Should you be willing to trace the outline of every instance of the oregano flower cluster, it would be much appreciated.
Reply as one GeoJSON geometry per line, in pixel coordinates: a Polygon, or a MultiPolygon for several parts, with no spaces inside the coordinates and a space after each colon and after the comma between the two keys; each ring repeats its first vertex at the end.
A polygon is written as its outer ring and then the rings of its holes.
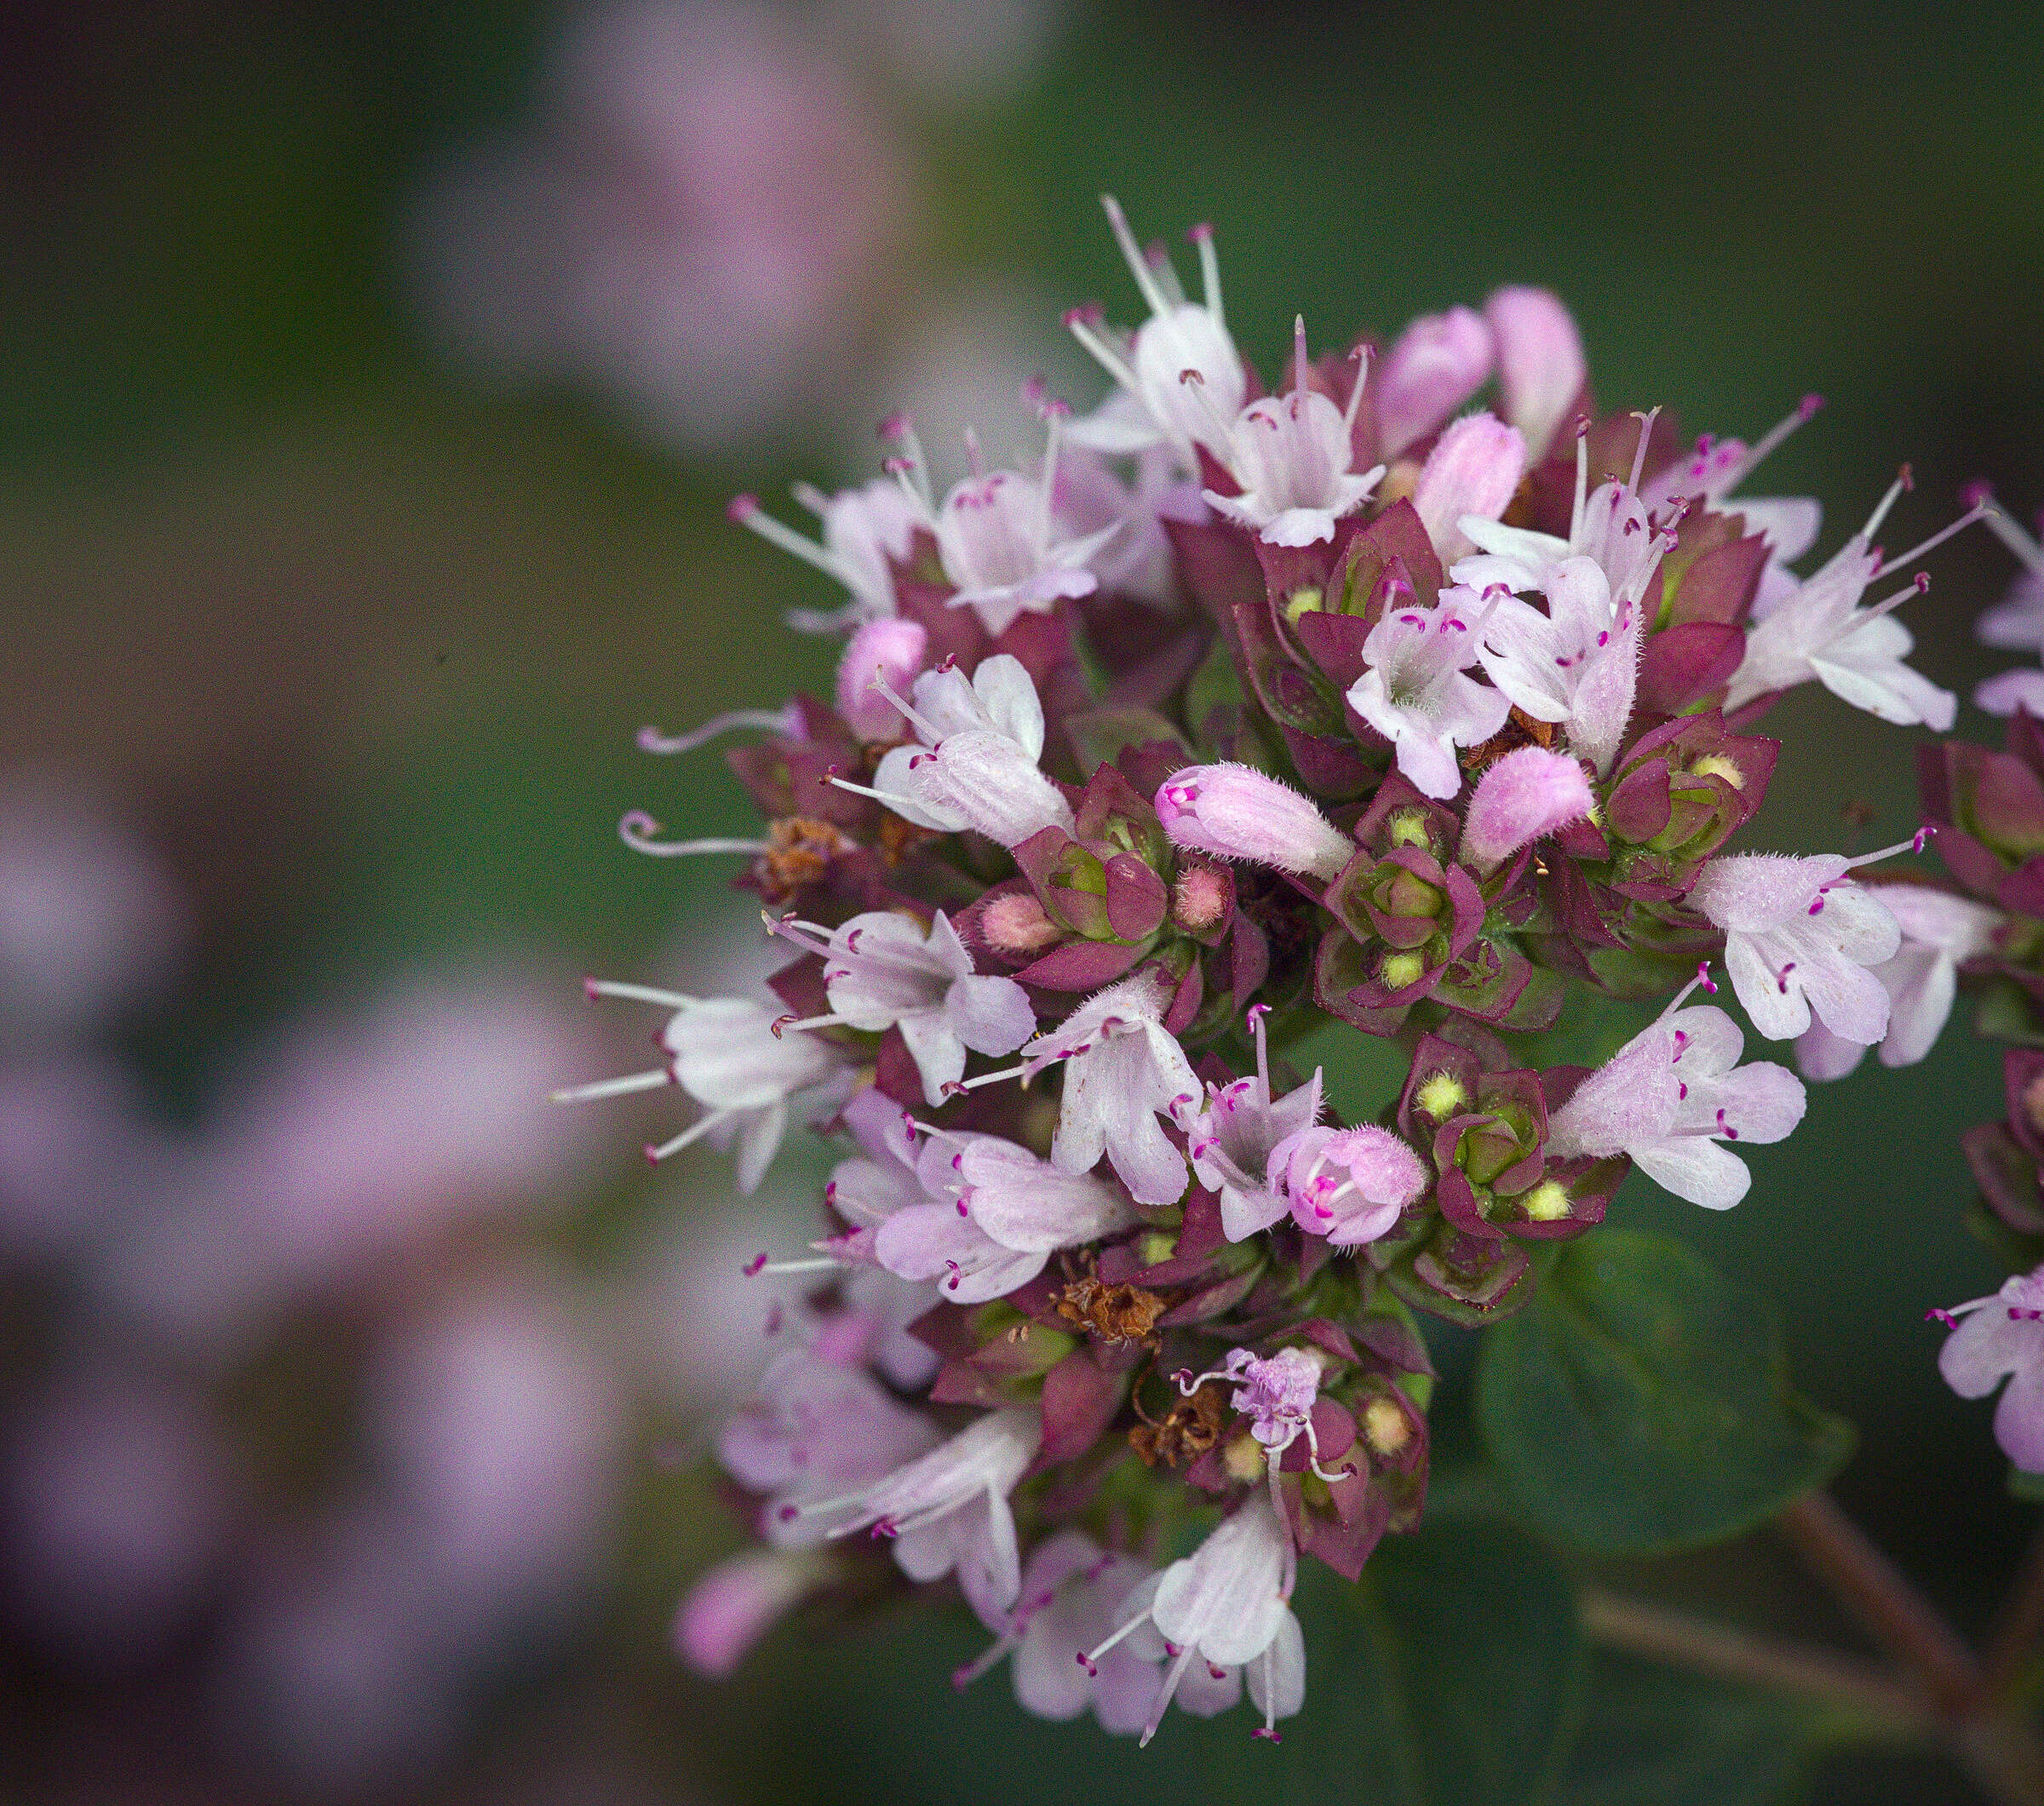
{"type": "MultiPolygon", "coordinates": [[[[749,1192],[796,1121],[841,1141],[820,1234],[799,1263],[815,1280],[812,1316],[716,1442],[763,1547],[712,1573],[683,1608],[683,1647],[721,1667],[780,1613],[815,1595],[956,1585],[991,1639],[960,1683],[1004,1660],[1029,1711],[1150,1738],[1171,1706],[1208,1715],[1249,1697],[1262,1737],[1304,1706],[1309,1646],[1290,1602],[1302,1560],[1357,1580],[1381,1537],[1413,1530],[1426,1508],[1433,1376],[1421,1318],[1487,1327],[1531,1301],[1560,1241],[1593,1236],[1628,1172],[1713,1210],[1746,1195],[1751,1151],[1794,1132],[1806,1092],[1711,997],[1726,982],[1760,1038],[1795,1042],[1806,1073],[1921,1058],[1950,1007],[1957,972],[1995,955],[2034,995],[2035,957],[2007,950],[2005,854],[1965,900],[1895,879],[1921,839],[1863,857],[1744,851],[1782,748],[1758,725],[1785,691],[1811,681],[1886,721],[1949,728],[1955,702],[1912,668],[1899,609],[1926,586],[1918,563],[1986,501],[1892,556],[1876,540],[1911,486],[1907,469],[1814,569],[1817,503],[1749,492],[1768,453],[1817,410],[1812,397],[1759,439],[1679,442],[1666,414],[1600,408],[1571,317],[1553,295],[1523,288],[1315,355],[1303,319],[1267,382],[1231,331],[1213,232],[1195,227],[1199,298],[1106,203],[1143,313],[1131,329],[1083,307],[1067,323],[1112,384],[1090,414],[1032,390],[1044,449],[1030,469],[973,469],[940,495],[910,421],[889,421],[885,473],[835,497],[803,490],[818,538],[742,497],[732,517],[830,576],[844,603],[790,621],[843,640],[834,694],[738,712],[645,748],[673,755],[744,733],[726,762],[762,815],[756,838],[675,842],[636,811],[621,830],[645,854],[726,857],[788,955],[768,1002],[593,982],[591,991],[661,1012],[658,1064],[565,1096],[677,1086],[686,1100],[656,1161],[701,1139],[731,1147],[749,1192]],[[1536,1039],[1587,995],[1636,1004],[1639,1029],[1596,1069],[1543,1062],[1536,1039]],[[1395,1093],[1345,1095],[1307,1051],[1316,1030],[1391,1041],[1407,1071],[1395,1093]]],[[[2028,749],[2027,788],[1945,777],[1935,818],[1972,823],[2035,805],[2009,833],[2044,848],[2044,760],[2028,749]]]]}

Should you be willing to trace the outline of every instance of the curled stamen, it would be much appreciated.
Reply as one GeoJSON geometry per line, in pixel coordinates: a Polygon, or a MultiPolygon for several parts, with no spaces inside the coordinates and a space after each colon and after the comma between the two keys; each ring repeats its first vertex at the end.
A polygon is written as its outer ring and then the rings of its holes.
{"type": "Polygon", "coordinates": [[[660,842],[652,838],[662,831],[660,823],[646,811],[634,810],[621,817],[617,831],[623,844],[636,852],[664,857],[709,854],[744,854],[758,857],[770,850],[766,841],[732,838],[706,838],[678,842],[660,842]]]}
{"type": "Polygon", "coordinates": [[[669,737],[656,726],[641,726],[634,740],[641,752],[667,756],[690,752],[727,731],[754,729],[794,739],[801,737],[803,728],[799,708],[792,703],[779,710],[743,708],[726,712],[712,717],[696,729],[669,737]]]}

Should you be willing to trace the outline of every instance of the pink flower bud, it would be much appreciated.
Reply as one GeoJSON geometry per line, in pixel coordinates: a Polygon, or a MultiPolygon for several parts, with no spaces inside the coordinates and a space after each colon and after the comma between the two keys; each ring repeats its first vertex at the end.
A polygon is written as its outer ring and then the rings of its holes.
{"type": "Polygon", "coordinates": [[[1459,306],[1445,313],[1417,318],[1405,330],[1379,364],[1374,385],[1381,453],[1392,458],[1435,428],[1474,393],[1490,376],[1494,364],[1494,337],[1489,323],[1471,309],[1459,306]]]}
{"type": "Polygon", "coordinates": [[[1507,754],[1487,769],[1478,784],[1466,815],[1459,857],[1483,871],[1493,869],[1524,846],[1590,814],[1594,801],[1582,765],[1571,756],[1528,745],[1507,754]]]}
{"type": "Polygon", "coordinates": [[[1420,473],[1411,500],[1444,564],[1451,564],[1476,549],[1457,525],[1465,515],[1496,519],[1509,504],[1526,465],[1526,444],[1520,433],[1485,411],[1458,419],[1444,433],[1420,473]]]}
{"type": "Polygon", "coordinates": [[[758,1640],[824,1577],[815,1556],[808,1552],[755,1550],[735,1556],[705,1573],[685,1597],[674,1623],[674,1637],[679,1654],[697,1672],[715,1678],[729,1675],[758,1640]]]}
{"type": "Polygon", "coordinates": [[[1503,415],[1524,434],[1529,456],[1536,462],[1543,456],[1582,389],[1588,368],[1574,320],[1560,301],[1547,290],[1509,286],[1493,292],[1484,308],[1496,339],[1503,415]]]}
{"type": "Polygon", "coordinates": [[[1159,787],[1153,801],[1164,830],[1174,844],[1225,857],[1242,859],[1331,882],[1356,852],[1354,844],[1323,818],[1313,803],[1279,781],[1245,765],[1224,764],[1183,768],[1159,787]]]}
{"type": "Polygon", "coordinates": [[[893,702],[874,685],[876,677],[899,695],[905,696],[923,663],[927,641],[927,632],[918,622],[887,616],[865,623],[852,636],[835,677],[836,712],[864,742],[891,741],[901,737],[904,720],[893,702]]]}

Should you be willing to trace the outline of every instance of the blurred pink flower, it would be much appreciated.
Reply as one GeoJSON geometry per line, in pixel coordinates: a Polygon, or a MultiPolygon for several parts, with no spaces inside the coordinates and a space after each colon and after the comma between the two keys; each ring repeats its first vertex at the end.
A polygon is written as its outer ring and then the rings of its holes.
{"type": "Polygon", "coordinates": [[[11,778],[0,791],[0,1037],[10,1030],[42,1034],[86,1031],[162,981],[175,963],[182,937],[181,914],[167,878],[137,842],[109,822],[83,790],[59,777],[11,778]]]}
{"type": "Polygon", "coordinates": [[[565,379],[611,392],[659,437],[696,451],[759,443],[814,408],[849,364],[847,347],[872,328],[887,296],[906,215],[905,171],[872,105],[824,43],[766,8],[675,0],[623,0],[577,17],[555,49],[547,82],[544,119],[532,136],[478,153],[424,195],[413,223],[426,304],[455,348],[530,377],[565,379]]]}
{"type": "Polygon", "coordinates": [[[236,1513],[236,1490],[230,1451],[196,1400],[185,1390],[138,1367],[96,1359],[62,1374],[43,1399],[30,1406],[6,1454],[3,1479],[5,1578],[17,1617],[71,1659],[90,1665],[125,1666],[147,1661],[186,1625],[202,1598],[236,1513]]]}
{"type": "Polygon", "coordinates": [[[589,1043],[597,1027],[537,978],[502,969],[405,981],[363,1012],[317,1015],[289,1029],[233,1078],[205,1133],[158,1196],[146,1201],[99,1264],[98,1283],[165,1334],[226,1353],[261,1332],[276,1312],[306,1293],[370,1276],[397,1250],[429,1246],[464,1219],[555,1213],[571,1201],[594,1151],[593,1137],[545,1099],[562,1075],[601,1062],[589,1043]]]}

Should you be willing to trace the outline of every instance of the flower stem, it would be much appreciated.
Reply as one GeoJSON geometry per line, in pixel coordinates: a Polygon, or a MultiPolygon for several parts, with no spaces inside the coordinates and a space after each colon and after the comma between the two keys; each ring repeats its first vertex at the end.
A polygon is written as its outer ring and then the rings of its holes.
{"type": "Polygon", "coordinates": [[[1955,1718],[1971,1711],[1982,1695],[1981,1665],[1955,1631],[1826,1492],[1818,1489],[1797,1499],[1777,1518],[1777,1527],[1807,1565],[1853,1615],[1877,1645],[1917,1677],[1941,1715],[1955,1718]]]}
{"type": "Polygon", "coordinates": [[[1983,1687],[1988,1697],[1999,1700],[2012,1688],[2041,1631],[2044,1631],[2044,1525],[2035,1533],[2025,1552],[2017,1580],[1997,1613],[1983,1660],[1983,1687]]]}
{"type": "Polygon", "coordinates": [[[1904,1738],[1933,1736],[1938,1727],[1921,1695],[1869,1662],[1701,1620],[1659,1605],[1588,1588],[1581,1595],[1582,1621],[1589,1636],[1611,1647],[1707,1674],[1809,1697],[1830,1706],[1867,1732],[1904,1738]]]}

